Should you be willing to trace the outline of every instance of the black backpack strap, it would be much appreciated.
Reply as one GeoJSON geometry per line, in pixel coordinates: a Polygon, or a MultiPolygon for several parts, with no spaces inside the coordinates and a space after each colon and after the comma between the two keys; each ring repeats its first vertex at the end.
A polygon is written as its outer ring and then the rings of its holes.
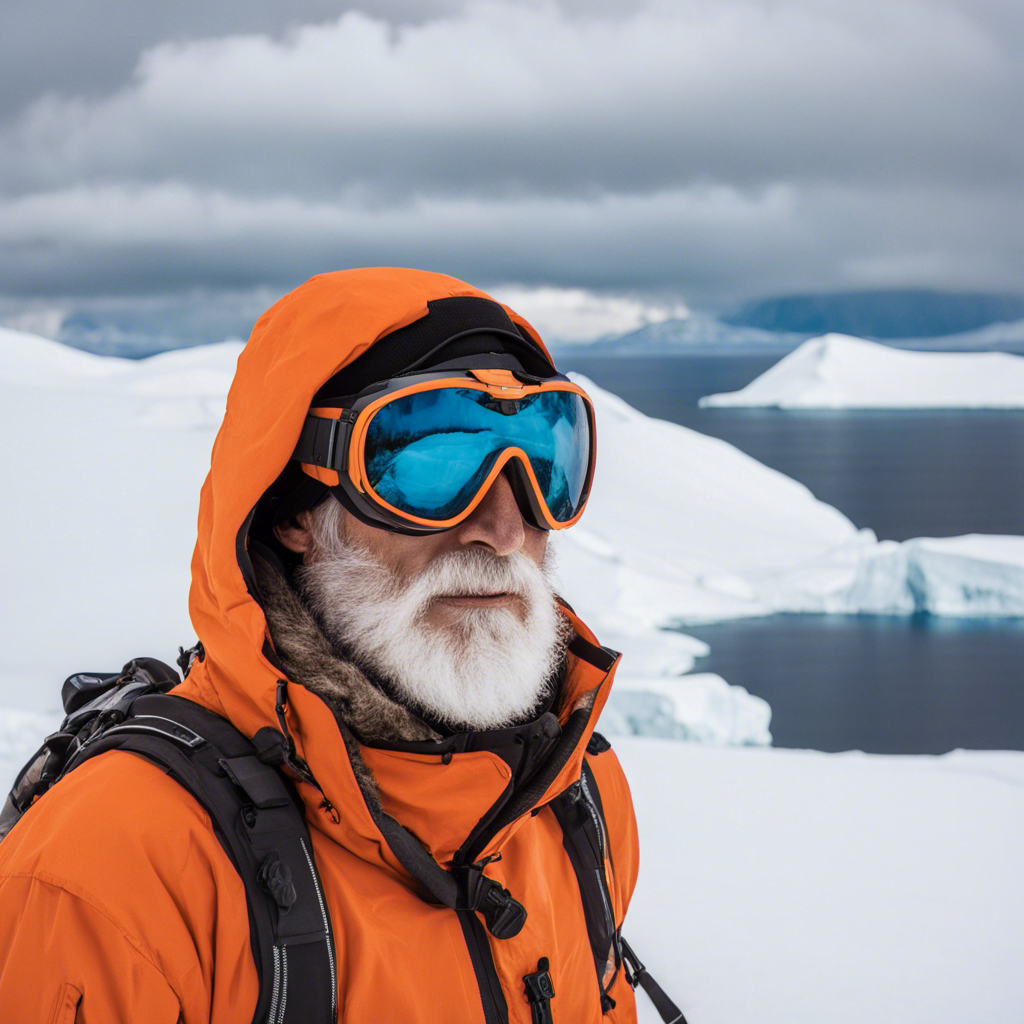
{"type": "Polygon", "coordinates": [[[337,1016],[337,978],[331,926],[302,804],[290,783],[272,764],[280,757],[281,735],[269,727],[258,732],[252,743],[225,719],[187,699],[168,694],[149,694],[135,699],[125,720],[104,730],[83,746],[66,768],[68,772],[90,758],[108,750],[125,750],[156,764],[192,794],[210,817],[217,837],[244,882],[250,921],[250,942],[261,986],[253,1024],[333,1024],[337,1016]]]}
{"type": "Polygon", "coordinates": [[[628,943],[620,934],[619,939],[626,978],[634,989],[639,985],[644,989],[666,1024],[688,1024],[682,1012],[647,971],[628,943]]]}
{"type": "MultiPolygon", "coordinates": [[[[588,760],[584,758],[580,780],[553,801],[551,807],[563,831],[563,843],[577,878],[596,970],[603,1012],[607,1013],[615,1004],[608,993],[620,967],[624,969],[627,981],[635,989],[638,985],[643,987],[666,1024],[687,1024],[684,1015],[646,970],[616,926],[604,868],[605,857],[610,856],[607,826],[597,781],[588,760]]],[[[594,733],[586,748],[589,756],[597,756],[612,747],[604,737],[594,733]]]]}
{"type": "Polygon", "coordinates": [[[562,829],[564,847],[577,877],[604,1013],[615,1005],[608,992],[622,964],[616,939],[616,924],[605,872],[605,861],[607,854],[607,833],[592,772],[585,759],[581,778],[551,803],[551,808],[562,829]]]}

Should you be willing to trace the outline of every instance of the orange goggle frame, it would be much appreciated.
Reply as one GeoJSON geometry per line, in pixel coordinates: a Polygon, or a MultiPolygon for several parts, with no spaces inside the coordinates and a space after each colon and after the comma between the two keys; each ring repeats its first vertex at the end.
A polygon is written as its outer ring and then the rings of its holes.
{"type": "MultiPolygon", "coordinates": [[[[343,503],[365,521],[394,531],[414,534],[440,531],[454,527],[471,515],[500,473],[505,471],[524,518],[540,529],[560,530],[575,524],[581,516],[591,489],[595,462],[596,446],[593,404],[582,388],[560,375],[552,378],[523,380],[509,369],[458,369],[441,372],[410,374],[372,387],[351,398],[339,399],[339,407],[316,406],[310,410],[293,457],[307,474],[333,489],[343,503]],[[397,505],[379,493],[381,480],[375,489],[367,465],[367,440],[374,432],[373,419],[388,407],[394,424],[404,424],[401,411],[415,403],[396,404],[412,396],[446,389],[480,393],[479,403],[506,416],[520,415],[520,408],[537,408],[533,396],[560,395],[548,400],[549,404],[565,403],[561,396],[575,395],[586,422],[574,425],[587,433],[571,456],[587,464],[579,477],[579,496],[570,504],[568,518],[560,519],[553,513],[540,478],[552,479],[551,465],[539,476],[528,451],[515,443],[489,449],[479,468],[492,459],[486,473],[469,480],[470,492],[442,515],[432,517],[397,505]]],[[[420,438],[447,433],[443,423],[422,431],[420,438]]]]}

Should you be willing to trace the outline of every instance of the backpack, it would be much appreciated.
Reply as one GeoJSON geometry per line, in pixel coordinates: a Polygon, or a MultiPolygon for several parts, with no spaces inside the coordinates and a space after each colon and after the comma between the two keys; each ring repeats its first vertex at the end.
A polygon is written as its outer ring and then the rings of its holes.
{"type": "MultiPolygon", "coordinates": [[[[216,835],[244,884],[250,920],[250,944],[259,979],[259,994],[252,1024],[326,1024],[337,1019],[337,980],[331,924],[301,800],[283,765],[305,776],[289,733],[264,726],[249,740],[226,719],[185,698],[167,692],[181,681],[176,670],[153,658],[137,658],[115,674],[80,673],[67,678],[61,690],[66,719],[19,772],[0,814],[0,842],[33,803],[69,772],[100,752],[126,750],[158,766],[190,793],[209,815],[216,835]]],[[[686,1024],[683,1014],[653,980],[614,924],[603,868],[607,834],[597,783],[585,758],[581,779],[550,803],[579,884],[604,1012],[615,1006],[607,991],[621,968],[632,987],[643,986],[666,1023],[686,1024]]],[[[467,865],[458,876],[442,868],[393,818],[379,822],[392,849],[433,901],[444,904],[459,914],[479,977],[490,961],[478,911],[492,934],[499,939],[519,934],[527,913],[508,891],[482,873],[486,863],[467,865]]],[[[536,972],[523,977],[535,1024],[551,1024],[553,989],[546,959],[540,961],[536,972]]],[[[587,755],[597,756],[611,746],[596,732],[587,745],[587,755]]],[[[186,673],[201,645],[182,653],[179,663],[186,673]]],[[[278,704],[286,699],[280,687],[278,704]]]]}

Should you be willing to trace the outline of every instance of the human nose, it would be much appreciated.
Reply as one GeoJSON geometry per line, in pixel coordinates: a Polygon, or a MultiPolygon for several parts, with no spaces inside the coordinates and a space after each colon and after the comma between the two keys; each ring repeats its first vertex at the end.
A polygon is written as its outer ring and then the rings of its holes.
{"type": "Polygon", "coordinates": [[[496,555],[504,556],[520,549],[525,541],[525,524],[505,473],[500,473],[475,509],[456,529],[456,535],[460,544],[486,547],[496,555]]]}

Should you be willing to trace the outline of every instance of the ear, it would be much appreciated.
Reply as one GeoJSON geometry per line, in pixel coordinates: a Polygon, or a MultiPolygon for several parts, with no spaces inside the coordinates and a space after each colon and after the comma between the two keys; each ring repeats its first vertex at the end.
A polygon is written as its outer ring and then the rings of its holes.
{"type": "Polygon", "coordinates": [[[299,513],[295,516],[273,526],[274,535],[288,549],[298,554],[305,554],[312,547],[312,536],[309,529],[310,513],[306,510],[299,513]]]}

